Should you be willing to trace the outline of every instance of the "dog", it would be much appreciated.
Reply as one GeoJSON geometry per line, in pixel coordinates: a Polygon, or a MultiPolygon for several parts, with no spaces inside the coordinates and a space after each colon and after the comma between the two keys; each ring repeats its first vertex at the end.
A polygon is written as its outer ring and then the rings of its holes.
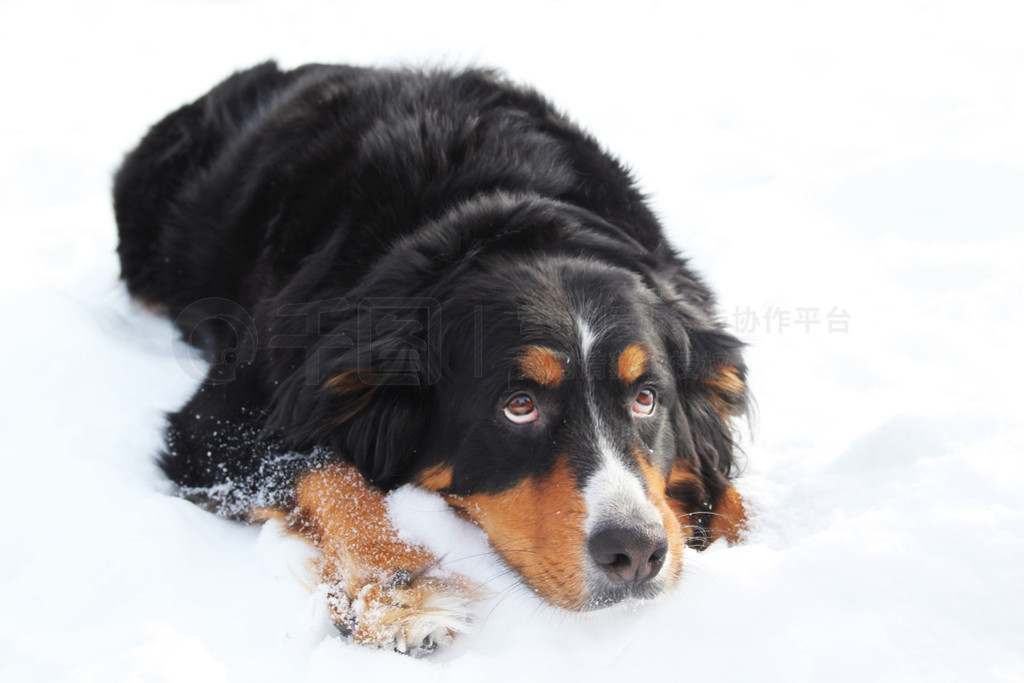
{"type": "Polygon", "coordinates": [[[281,520],[319,550],[316,570],[333,620],[354,641],[418,655],[449,642],[470,623],[475,588],[421,546],[402,540],[388,516],[385,492],[410,483],[441,496],[456,512],[483,529],[497,554],[532,591],[551,604],[574,612],[664,595],[679,582],[684,548],[738,540],[747,522],[743,501],[735,489],[734,421],[748,406],[742,345],[716,317],[713,294],[672,246],[625,168],[541,96],[489,70],[407,70],[309,64],[289,71],[268,62],[234,75],[153,126],[116,172],[113,193],[123,279],[132,298],[166,314],[210,365],[205,379],[185,406],[169,416],[160,466],[181,494],[233,518],[281,520]]]}

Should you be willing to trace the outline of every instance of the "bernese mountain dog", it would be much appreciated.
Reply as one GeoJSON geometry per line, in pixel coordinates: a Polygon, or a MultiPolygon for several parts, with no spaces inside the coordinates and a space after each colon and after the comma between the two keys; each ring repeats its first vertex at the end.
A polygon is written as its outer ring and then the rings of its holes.
{"type": "Polygon", "coordinates": [[[114,198],[122,275],[133,298],[166,314],[209,364],[207,376],[185,407],[169,416],[161,466],[183,495],[236,518],[281,520],[319,550],[316,571],[333,619],[354,641],[414,653],[425,653],[466,627],[475,586],[448,571],[427,548],[403,540],[388,516],[386,492],[409,482],[441,496],[455,511],[483,529],[497,554],[532,591],[554,606],[579,611],[663,595],[678,584],[685,546],[700,549],[720,538],[735,540],[744,529],[744,504],[730,483],[735,468],[732,420],[747,409],[742,346],[715,316],[713,294],[675,251],[625,168],[537,93],[486,70],[405,70],[312,65],[285,71],[269,63],[237,73],[153,126],[115,175],[114,198]]]}

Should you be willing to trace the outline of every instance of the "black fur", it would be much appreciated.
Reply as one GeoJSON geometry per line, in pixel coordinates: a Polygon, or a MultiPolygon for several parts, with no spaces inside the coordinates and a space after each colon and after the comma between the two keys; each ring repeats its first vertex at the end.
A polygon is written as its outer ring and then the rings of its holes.
{"type": "Polygon", "coordinates": [[[613,415],[623,389],[595,380],[610,398],[601,404],[625,446],[644,444],[666,470],[679,457],[699,472],[701,483],[673,493],[696,510],[707,510],[725,488],[733,466],[732,431],[714,401],[742,412],[745,396],[710,397],[707,381],[723,363],[743,374],[739,343],[714,320],[712,294],[673,249],[624,168],[536,93],[511,85],[487,70],[421,72],[313,65],[286,72],[268,63],[234,75],[195,103],[184,106],[154,126],[117,174],[114,192],[123,276],[132,295],[165,308],[187,339],[208,354],[211,375],[184,408],[170,417],[164,471],[187,492],[203,491],[230,512],[244,513],[246,506],[286,502],[292,476],[325,460],[346,458],[377,486],[393,488],[441,461],[454,466],[453,492],[499,491],[552,465],[554,454],[569,451],[579,477],[587,476],[586,446],[591,440],[574,398],[583,388],[582,372],[557,392],[538,389],[551,411],[527,436],[496,417],[508,392],[521,385],[510,360],[525,343],[570,350],[577,332],[573,311],[599,316],[613,342],[645,341],[664,361],[643,380],[659,386],[657,417],[636,428],[613,415]]]}

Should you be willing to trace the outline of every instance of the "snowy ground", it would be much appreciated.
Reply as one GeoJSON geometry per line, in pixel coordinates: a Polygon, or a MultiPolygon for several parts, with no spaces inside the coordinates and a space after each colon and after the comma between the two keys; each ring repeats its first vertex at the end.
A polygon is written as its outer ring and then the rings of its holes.
{"type": "Polygon", "coordinates": [[[1024,680],[1024,428],[1021,423],[1024,227],[1024,8],[1015,2],[728,2],[595,1],[447,2],[45,2],[10,0],[0,3],[0,219],[4,245],[0,252],[0,463],[0,681],[188,681],[479,680],[1024,680]],[[432,660],[416,660],[348,645],[331,632],[318,599],[296,578],[302,552],[273,529],[237,526],[169,496],[149,457],[160,441],[161,413],[185,401],[198,379],[168,323],[131,307],[118,283],[108,182],[121,156],[155,120],[232,71],[269,57],[291,66],[306,62],[490,64],[538,86],[632,165],[676,239],[721,293],[723,314],[747,342],[759,413],[745,444],[748,465],[739,486],[759,513],[747,543],[691,556],[681,590],[659,603],[574,617],[544,606],[505,576],[479,537],[430,498],[407,492],[395,504],[408,533],[424,535],[496,592],[481,608],[476,632],[432,660]]]}

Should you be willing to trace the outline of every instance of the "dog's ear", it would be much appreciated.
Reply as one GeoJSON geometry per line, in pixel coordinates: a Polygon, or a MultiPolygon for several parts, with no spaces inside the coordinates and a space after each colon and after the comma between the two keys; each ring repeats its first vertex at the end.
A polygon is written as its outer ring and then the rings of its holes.
{"type": "Polygon", "coordinates": [[[684,508],[693,513],[692,523],[703,530],[703,535],[695,540],[698,545],[715,534],[714,517],[731,504],[735,495],[729,480],[736,466],[735,453],[736,449],[734,419],[747,413],[749,402],[746,381],[746,367],[742,357],[743,344],[725,329],[711,314],[713,303],[707,290],[677,262],[672,271],[654,278],[663,301],[658,320],[671,357],[679,398],[676,420],[678,468],[692,481],[686,488],[684,508]]]}
{"type": "Polygon", "coordinates": [[[440,375],[438,356],[439,303],[427,297],[379,298],[375,297],[356,298],[358,305],[339,300],[303,305],[288,312],[286,318],[317,322],[300,335],[278,334],[270,340],[279,350],[290,342],[302,352],[292,352],[287,375],[274,380],[274,411],[267,417],[270,428],[279,430],[286,443],[295,448],[327,448],[331,457],[341,457],[354,464],[369,481],[386,489],[405,482],[416,473],[419,451],[429,425],[433,389],[440,375]],[[301,340],[308,340],[307,353],[301,340]]]}
{"type": "Polygon", "coordinates": [[[717,493],[718,487],[712,480],[717,479],[712,471],[727,479],[733,472],[735,464],[734,453],[735,449],[733,419],[745,415],[748,405],[746,382],[746,368],[741,355],[742,342],[717,326],[708,328],[695,327],[686,331],[686,351],[677,376],[677,384],[693,438],[692,455],[710,483],[709,491],[717,493]]]}

